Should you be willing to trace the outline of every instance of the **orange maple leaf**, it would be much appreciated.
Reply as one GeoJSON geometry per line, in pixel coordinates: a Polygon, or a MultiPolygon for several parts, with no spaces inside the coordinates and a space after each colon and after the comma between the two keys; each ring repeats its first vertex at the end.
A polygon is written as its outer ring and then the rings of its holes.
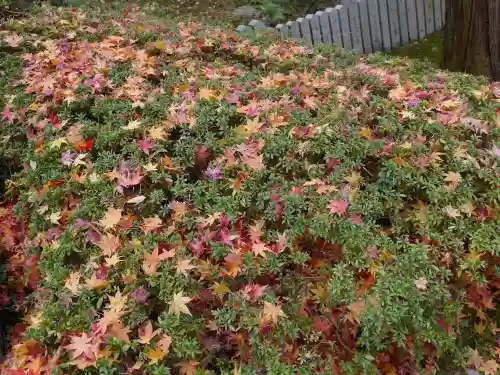
{"type": "Polygon", "coordinates": [[[139,328],[138,334],[139,338],[140,339],[136,340],[138,342],[142,344],[149,344],[150,342],[161,330],[159,329],[153,331],[153,328],[152,323],[149,319],[146,324],[139,328]]]}
{"type": "Polygon", "coordinates": [[[78,272],[73,271],[68,279],[66,279],[65,283],[65,287],[74,295],[78,294],[78,289],[79,283],[81,276],[82,275],[78,272]]]}
{"type": "Polygon", "coordinates": [[[143,271],[149,276],[153,276],[156,275],[156,271],[161,261],[167,259],[172,258],[175,254],[175,249],[168,251],[164,252],[160,254],[159,253],[158,247],[155,247],[150,254],[147,253],[144,258],[142,266],[143,271]]]}
{"type": "Polygon", "coordinates": [[[117,252],[121,245],[119,240],[118,237],[110,233],[109,233],[102,236],[101,237],[97,245],[102,251],[104,256],[110,256],[117,252]]]}
{"type": "Polygon", "coordinates": [[[157,216],[153,216],[155,217],[145,218],[141,226],[141,228],[145,235],[154,231],[162,226],[162,220],[157,216]]]}
{"type": "Polygon", "coordinates": [[[116,321],[116,322],[107,328],[107,333],[112,337],[114,337],[125,342],[130,343],[130,340],[128,335],[131,331],[120,322],[122,321],[116,321]]]}
{"type": "Polygon", "coordinates": [[[121,209],[117,209],[110,207],[107,211],[104,217],[104,218],[99,221],[99,224],[105,228],[103,229],[111,229],[113,228],[118,224],[121,219],[122,215],[122,211],[121,209]]]}
{"type": "Polygon", "coordinates": [[[163,336],[157,343],[157,348],[158,348],[164,352],[166,354],[168,354],[170,347],[172,343],[172,339],[171,336],[167,335],[163,335],[163,336]]]}
{"type": "Polygon", "coordinates": [[[180,367],[179,371],[181,375],[195,375],[199,362],[192,360],[188,361],[185,361],[180,363],[175,366],[180,367]]]}

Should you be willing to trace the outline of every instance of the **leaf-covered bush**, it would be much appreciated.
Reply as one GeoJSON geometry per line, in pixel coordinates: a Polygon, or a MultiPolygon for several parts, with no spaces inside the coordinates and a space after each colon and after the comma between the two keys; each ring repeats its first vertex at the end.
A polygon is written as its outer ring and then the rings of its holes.
{"type": "Polygon", "coordinates": [[[317,50],[270,36],[246,36],[195,24],[179,24],[171,28],[138,9],[124,10],[119,15],[44,8],[41,14],[5,24],[0,38],[9,85],[4,81],[1,136],[27,138],[21,151],[24,168],[9,186],[11,196],[18,200],[11,210],[25,228],[26,237],[19,245],[5,229],[3,247],[22,246],[22,258],[37,266],[38,287],[27,301],[26,335],[13,348],[7,365],[57,374],[305,374],[432,374],[445,365],[468,366],[493,375],[498,367],[497,335],[500,240],[498,234],[499,86],[478,78],[428,69],[426,64],[381,55],[359,56],[324,46],[317,50]]]}

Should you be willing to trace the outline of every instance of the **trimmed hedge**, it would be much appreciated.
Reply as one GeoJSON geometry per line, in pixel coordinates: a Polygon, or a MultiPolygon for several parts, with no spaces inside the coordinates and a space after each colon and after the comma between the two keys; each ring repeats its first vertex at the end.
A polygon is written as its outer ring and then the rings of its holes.
{"type": "MultiPolygon", "coordinates": [[[[499,86],[484,79],[429,69],[425,63],[382,55],[358,56],[325,46],[314,50],[291,41],[279,41],[268,35],[241,37],[230,31],[188,23],[166,28],[146,11],[131,9],[109,14],[45,8],[41,14],[3,25],[1,48],[10,48],[1,61],[11,86],[4,86],[1,136],[19,139],[24,167],[8,190],[18,200],[12,210],[26,229],[26,238],[11,240],[31,266],[27,272],[37,288],[29,300],[28,327],[21,343],[15,345],[8,363],[12,368],[40,368],[47,373],[112,374],[131,372],[150,374],[316,374],[432,373],[450,365],[475,367],[488,375],[496,366],[500,240],[498,236],[499,86]]],[[[12,234],[3,220],[4,239],[12,234]]]]}

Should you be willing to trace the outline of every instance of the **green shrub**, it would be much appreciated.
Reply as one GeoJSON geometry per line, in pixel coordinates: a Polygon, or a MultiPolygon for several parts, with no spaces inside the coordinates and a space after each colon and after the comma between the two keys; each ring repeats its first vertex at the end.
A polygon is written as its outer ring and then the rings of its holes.
{"type": "Polygon", "coordinates": [[[21,152],[25,168],[10,188],[20,197],[13,211],[26,223],[25,253],[39,255],[40,278],[24,342],[16,346],[10,364],[33,368],[33,360],[58,374],[115,374],[133,370],[148,374],[289,374],[432,373],[445,363],[463,366],[472,352],[475,366],[486,373],[495,363],[496,311],[499,245],[497,213],[498,195],[498,86],[479,78],[432,70],[427,65],[384,55],[358,56],[325,46],[313,51],[292,41],[278,41],[267,35],[247,39],[229,31],[182,23],[172,31],[136,9],[122,12],[120,16],[101,14],[97,24],[92,14],[46,8],[42,16],[8,24],[7,37],[20,32],[22,49],[32,51],[15,57],[23,62],[23,74],[10,82],[23,90],[5,99],[2,128],[14,133],[23,128],[29,139],[21,152]]]}

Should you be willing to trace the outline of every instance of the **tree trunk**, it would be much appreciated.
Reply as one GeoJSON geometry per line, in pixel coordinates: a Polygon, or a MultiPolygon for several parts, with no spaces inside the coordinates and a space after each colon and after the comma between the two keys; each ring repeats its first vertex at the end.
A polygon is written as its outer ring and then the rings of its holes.
{"type": "Polygon", "coordinates": [[[446,23],[444,33],[444,67],[450,70],[466,72],[472,74],[488,76],[495,80],[500,80],[500,0],[446,0],[446,23]]]}

